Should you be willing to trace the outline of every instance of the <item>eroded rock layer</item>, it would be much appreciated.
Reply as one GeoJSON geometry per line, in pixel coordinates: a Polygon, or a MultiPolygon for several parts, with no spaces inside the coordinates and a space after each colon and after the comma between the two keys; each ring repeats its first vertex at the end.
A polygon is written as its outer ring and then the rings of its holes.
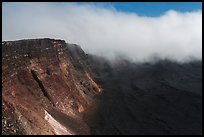
{"type": "Polygon", "coordinates": [[[191,62],[183,63],[179,63],[167,60],[159,60],[154,63],[136,63],[120,58],[114,62],[98,56],[85,54],[83,50],[77,45],[73,44],[68,44],[61,40],[47,39],[38,39],[2,42],[2,89],[3,87],[2,116],[3,134],[39,134],[54,134],[59,135],[82,134],[108,134],[113,135],[117,134],[156,135],[202,135],[202,60],[195,60],[191,62]]]}
{"type": "MultiPolygon", "coordinates": [[[[87,107],[91,106],[94,100],[92,97],[98,95],[101,91],[99,87],[91,77],[90,71],[88,69],[83,63],[78,60],[73,60],[74,56],[73,47],[78,49],[77,45],[70,44],[66,44],[65,41],[50,39],[33,39],[31,40],[8,41],[2,42],[2,94],[3,98],[2,113],[3,111],[2,119],[3,129],[2,133],[5,134],[80,134],[89,134],[89,127],[82,121],[83,113],[87,107]],[[59,124],[63,127],[60,129],[59,124]],[[62,116],[59,119],[58,115],[62,116]],[[65,127],[66,131],[62,129],[65,127]]],[[[82,58],[87,56],[83,51],[79,51],[82,58]]]]}

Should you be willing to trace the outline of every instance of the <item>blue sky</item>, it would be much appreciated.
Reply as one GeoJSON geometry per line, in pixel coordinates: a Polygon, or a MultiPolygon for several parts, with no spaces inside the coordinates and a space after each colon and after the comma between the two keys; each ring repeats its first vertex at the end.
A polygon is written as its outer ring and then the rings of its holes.
{"type": "MultiPolygon", "coordinates": [[[[160,16],[169,10],[175,10],[179,12],[190,12],[200,10],[202,10],[202,2],[74,2],[72,3],[83,4],[91,4],[104,7],[112,7],[116,9],[117,11],[126,12],[132,12],[137,14],[141,16],[146,16],[155,17],[160,16]]],[[[50,3],[48,4],[61,5],[61,6],[69,4],[69,2],[59,2],[55,3],[50,3]]],[[[15,3],[14,6],[11,8],[15,8],[15,3]]],[[[11,3],[6,3],[9,4],[11,3]]]]}
{"type": "Polygon", "coordinates": [[[166,11],[170,10],[174,10],[182,12],[189,12],[198,10],[202,10],[202,2],[94,2],[92,4],[108,6],[113,6],[116,10],[126,12],[133,12],[139,14],[137,15],[146,16],[159,16],[166,12],[166,11]]]}

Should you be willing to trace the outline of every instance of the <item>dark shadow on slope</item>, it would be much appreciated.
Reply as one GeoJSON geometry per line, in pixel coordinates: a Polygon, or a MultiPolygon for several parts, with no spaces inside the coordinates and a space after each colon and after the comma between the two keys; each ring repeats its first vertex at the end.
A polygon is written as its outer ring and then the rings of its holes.
{"type": "Polygon", "coordinates": [[[95,110],[96,114],[86,114],[84,118],[91,129],[92,134],[139,134],[143,135],[148,134],[157,134],[155,135],[170,134],[172,135],[177,134],[202,134],[202,61],[195,61],[191,63],[179,64],[169,61],[163,61],[153,64],[143,63],[145,64],[136,64],[127,62],[125,63],[119,63],[115,65],[109,65],[103,60],[90,57],[88,61],[98,83],[101,84],[104,90],[103,93],[99,99],[100,101],[99,107],[95,110]]]}
{"type": "Polygon", "coordinates": [[[51,102],[52,102],[53,106],[55,106],[47,91],[46,91],[44,86],[40,80],[39,79],[35,71],[33,70],[31,70],[32,75],[34,79],[38,84],[40,88],[43,93],[44,96],[51,102]]]}

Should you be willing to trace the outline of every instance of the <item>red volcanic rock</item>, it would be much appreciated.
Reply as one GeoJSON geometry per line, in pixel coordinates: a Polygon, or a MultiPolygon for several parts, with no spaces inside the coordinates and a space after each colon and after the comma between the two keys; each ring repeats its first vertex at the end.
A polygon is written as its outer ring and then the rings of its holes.
{"type": "Polygon", "coordinates": [[[2,42],[2,91],[3,98],[2,105],[2,123],[3,127],[2,134],[16,135],[27,134],[50,134],[64,135],[77,134],[109,134],[113,135],[122,134],[129,134],[146,135],[150,134],[157,135],[183,135],[202,134],[202,60],[197,60],[187,63],[178,63],[167,60],[159,60],[154,63],[135,63],[122,58],[117,61],[112,62],[102,57],[94,55],[86,55],[79,45],[72,44],[68,44],[61,40],[47,39],[30,39],[32,40],[9,41],[2,42]]]}
{"type": "MultiPolygon", "coordinates": [[[[76,48],[74,44],[66,44],[65,41],[50,39],[29,39],[31,40],[7,41],[2,42],[2,81],[3,111],[2,121],[3,127],[2,134],[64,134],[68,133],[73,134],[89,134],[89,129],[82,119],[83,113],[93,102],[93,96],[98,94],[101,90],[91,77],[89,69],[79,60],[74,60],[73,47],[76,48]],[[79,132],[72,127],[81,127],[79,132]],[[63,123],[63,120],[59,120],[63,116],[67,123],[63,123]],[[62,128],[55,128],[60,126],[58,125],[61,124],[62,128]]],[[[80,50],[81,57],[85,57],[85,53],[80,50]]]]}

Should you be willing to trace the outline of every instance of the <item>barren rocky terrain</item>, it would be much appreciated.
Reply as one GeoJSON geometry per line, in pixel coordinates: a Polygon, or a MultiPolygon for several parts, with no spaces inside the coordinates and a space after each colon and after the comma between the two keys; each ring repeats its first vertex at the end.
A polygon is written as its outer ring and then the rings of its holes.
{"type": "Polygon", "coordinates": [[[2,46],[2,134],[10,135],[33,134],[38,135],[43,134],[125,134],[168,134],[202,134],[202,61],[194,61],[187,63],[177,63],[167,60],[161,60],[154,63],[134,63],[124,59],[121,59],[114,63],[104,58],[94,55],[86,54],[78,45],[66,43],[65,41],[46,38],[44,39],[33,39],[14,41],[3,41],[2,46]]]}

